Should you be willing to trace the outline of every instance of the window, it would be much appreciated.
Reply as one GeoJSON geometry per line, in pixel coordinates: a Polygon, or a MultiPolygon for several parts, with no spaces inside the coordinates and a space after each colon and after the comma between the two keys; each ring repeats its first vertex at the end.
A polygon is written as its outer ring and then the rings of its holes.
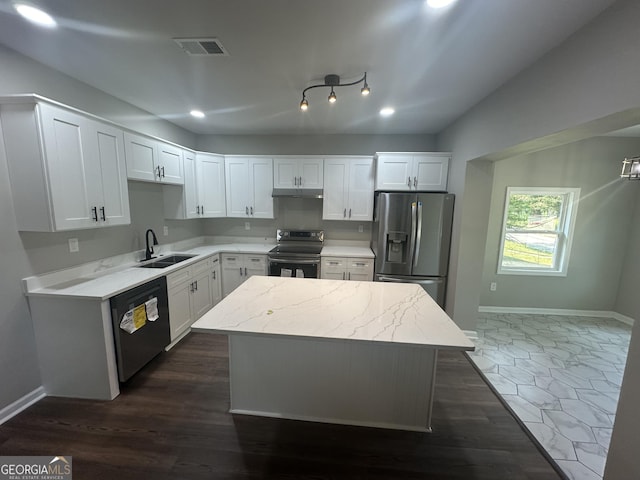
{"type": "Polygon", "coordinates": [[[580,188],[538,188],[508,187],[507,191],[497,274],[545,275],[566,276],[580,188]]]}

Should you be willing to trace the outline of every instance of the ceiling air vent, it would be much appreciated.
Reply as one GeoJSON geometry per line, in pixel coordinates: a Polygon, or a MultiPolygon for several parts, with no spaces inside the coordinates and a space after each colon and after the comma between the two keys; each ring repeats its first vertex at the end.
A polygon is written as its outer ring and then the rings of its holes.
{"type": "Polygon", "coordinates": [[[219,40],[215,38],[174,38],[173,40],[188,54],[191,56],[228,56],[228,53],[219,40]]]}

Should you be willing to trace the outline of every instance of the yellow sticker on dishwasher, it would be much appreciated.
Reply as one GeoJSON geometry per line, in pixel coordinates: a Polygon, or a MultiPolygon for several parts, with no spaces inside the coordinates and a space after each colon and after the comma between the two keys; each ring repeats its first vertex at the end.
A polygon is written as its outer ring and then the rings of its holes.
{"type": "Polygon", "coordinates": [[[136,329],[138,329],[145,325],[147,320],[146,309],[144,304],[135,307],[133,311],[133,322],[136,329]]]}

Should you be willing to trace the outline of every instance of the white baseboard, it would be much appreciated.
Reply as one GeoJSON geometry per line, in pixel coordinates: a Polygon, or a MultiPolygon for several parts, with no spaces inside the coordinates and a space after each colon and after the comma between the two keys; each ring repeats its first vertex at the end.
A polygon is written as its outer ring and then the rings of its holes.
{"type": "Polygon", "coordinates": [[[539,308],[527,307],[509,307],[487,306],[480,306],[477,310],[481,313],[507,313],[528,314],[551,315],[581,316],[596,317],[611,318],[631,326],[634,325],[635,320],[631,318],[613,311],[580,310],[566,309],[539,308]]]}
{"type": "Polygon", "coordinates": [[[40,386],[31,392],[25,395],[11,404],[0,410],[0,425],[1,425],[30,406],[47,396],[44,387],[40,386]]]}

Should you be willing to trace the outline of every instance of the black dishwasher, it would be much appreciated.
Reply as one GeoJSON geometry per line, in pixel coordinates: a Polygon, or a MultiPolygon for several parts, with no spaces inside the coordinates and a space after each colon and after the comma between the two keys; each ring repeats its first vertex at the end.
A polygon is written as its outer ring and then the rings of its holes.
{"type": "Polygon", "coordinates": [[[110,302],[119,379],[122,383],[126,381],[164,349],[170,342],[170,331],[166,277],[161,277],[127,291],[112,298],[110,302]]]}

